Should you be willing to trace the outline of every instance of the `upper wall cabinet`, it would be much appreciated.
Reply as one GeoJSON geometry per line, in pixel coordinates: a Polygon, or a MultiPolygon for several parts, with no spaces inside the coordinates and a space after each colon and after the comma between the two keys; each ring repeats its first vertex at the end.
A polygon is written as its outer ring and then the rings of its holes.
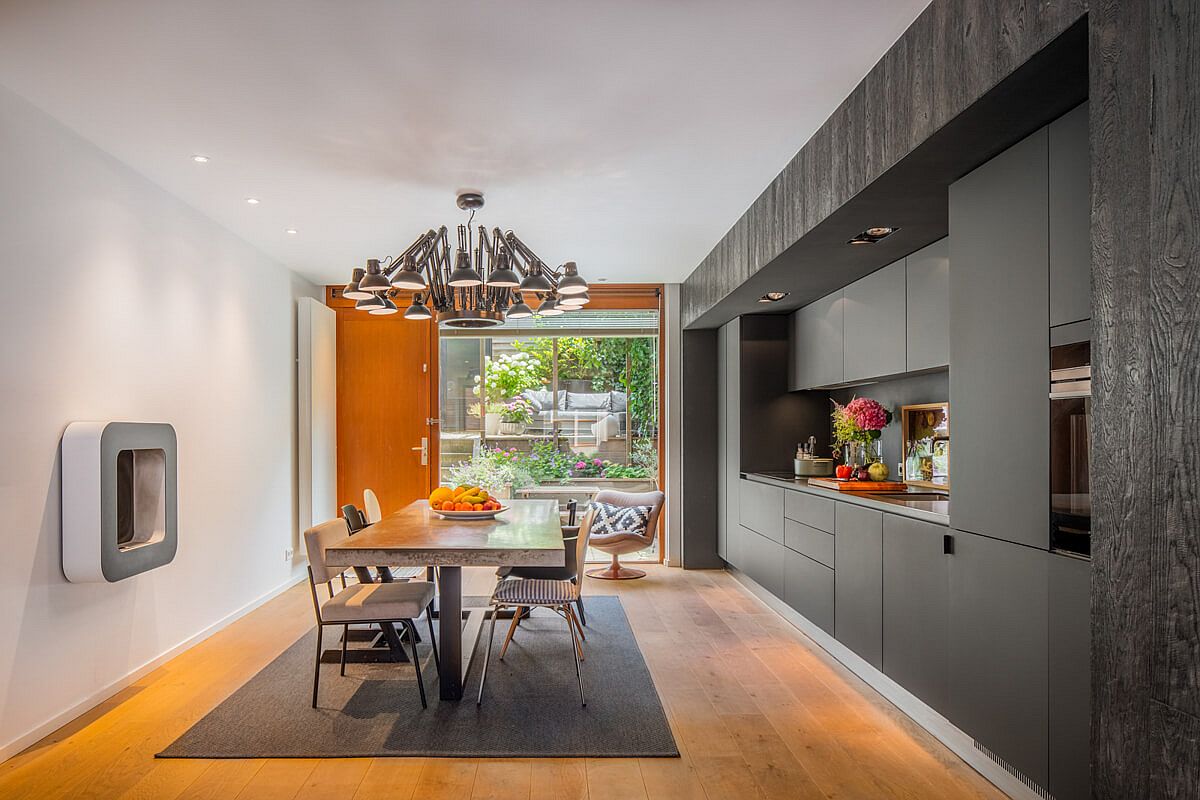
{"type": "Polygon", "coordinates": [[[949,239],[944,238],[907,257],[906,262],[906,332],[907,370],[911,372],[947,366],[949,362],[949,335],[948,324],[950,252],[949,239]]]}
{"type": "Polygon", "coordinates": [[[905,259],[901,259],[845,287],[843,291],[844,353],[844,370],[843,381],[852,381],[904,373],[906,369],[906,290],[905,259]]]}
{"type": "Polygon", "coordinates": [[[1049,125],[1049,249],[1050,325],[1054,326],[1091,319],[1091,264],[1089,144],[1088,104],[1085,103],[1049,125]]]}
{"type": "Polygon", "coordinates": [[[789,388],[793,390],[838,384],[843,382],[843,291],[837,291],[798,310],[791,317],[790,339],[791,353],[789,368],[789,388]]]}
{"type": "Polygon", "coordinates": [[[951,365],[949,383],[954,429],[952,527],[1044,549],[1049,545],[1048,447],[1045,441],[1049,427],[1048,380],[1049,368],[1048,301],[1047,131],[1043,128],[951,185],[949,199],[951,263],[949,320],[951,365]]]}

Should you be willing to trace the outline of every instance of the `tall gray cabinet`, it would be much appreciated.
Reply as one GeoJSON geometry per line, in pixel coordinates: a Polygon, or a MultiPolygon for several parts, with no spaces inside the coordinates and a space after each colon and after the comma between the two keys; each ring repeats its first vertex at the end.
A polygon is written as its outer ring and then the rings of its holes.
{"type": "Polygon", "coordinates": [[[900,333],[906,329],[905,259],[901,259],[845,287],[843,291],[843,381],[852,381],[905,373],[906,369],[906,340],[900,333]]]}
{"type": "Polygon", "coordinates": [[[951,526],[959,529],[1045,549],[1048,545],[1049,496],[1048,407],[1049,338],[1047,132],[1043,128],[951,185],[949,199],[950,252],[949,317],[951,368],[949,382],[953,426],[951,526]]]}
{"type": "Polygon", "coordinates": [[[1049,177],[1048,191],[1050,326],[1058,326],[1091,318],[1090,171],[1088,103],[1084,104],[1048,125],[1049,177]]]}
{"type": "Polygon", "coordinates": [[[836,589],[834,609],[836,638],[877,669],[882,667],[883,632],[883,514],[879,511],[839,502],[836,509],[835,559],[836,589]]]}
{"type": "Polygon", "coordinates": [[[740,423],[740,319],[735,318],[718,331],[718,507],[718,556],[735,566],[742,566],[741,549],[742,540],[739,517],[740,423]]]}

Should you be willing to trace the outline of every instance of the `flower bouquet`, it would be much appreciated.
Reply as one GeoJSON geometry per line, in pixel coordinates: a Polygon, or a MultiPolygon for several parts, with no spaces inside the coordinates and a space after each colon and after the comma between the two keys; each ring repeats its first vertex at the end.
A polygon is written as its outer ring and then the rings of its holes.
{"type": "MultiPolygon", "coordinates": [[[[855,398],[845,405],[832,401],[834,408],[832,414],[834,446],[835,457],[840,457],[843,451],[846,455],[845,464],[852,468],[848,472],[856,472],[858,467],[864,462],[882,463],[882,457],[878,446],[882,429],[892,422],[893,415],[878,402],[868,398],[855,398]],[[864,453],[860,458],[860,451],[871,450],[869,457],[864,453]]],[[[840,469],[838,477],[851,477],[840,469]]]]}

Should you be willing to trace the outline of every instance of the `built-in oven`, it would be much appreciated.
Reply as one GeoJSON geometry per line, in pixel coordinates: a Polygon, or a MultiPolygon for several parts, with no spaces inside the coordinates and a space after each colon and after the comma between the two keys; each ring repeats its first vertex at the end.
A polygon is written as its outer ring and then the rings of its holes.
{"type": "Polygon", "coordinates": [[[1050,365],[1050,541],[1052,550],[1090,558],[1091,513],[1089,475],[1091,389],[1090,340],[1051,347],[1050,365]]]}

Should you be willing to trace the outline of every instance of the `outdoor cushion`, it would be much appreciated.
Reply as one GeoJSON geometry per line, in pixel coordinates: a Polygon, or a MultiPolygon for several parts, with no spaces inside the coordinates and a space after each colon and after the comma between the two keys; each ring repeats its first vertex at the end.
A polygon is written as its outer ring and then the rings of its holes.
{"type": "Polygon", "coordinates": [[[567,392],[565,409],[579,411],[611,411],[610,393],[581,393],[567,392]]]}
{"type": "MultiPolygon", "coordinates": [[[[522,392],[522,396],[533,406],[535,411],[544,411],[551,410],[555,404],[554,399],[554,394],[551,390],[543,389],[530,389],[522,392]]],[[[565,392],[559,391],[560,399],[565,392]]]]}
{"type": "Polygon", "coordinates": [[[628,403],[628,397],[626,392],[616,391],[610,392],[610,410],[616,412],[623,412],[627,411],[628,403]]]}

